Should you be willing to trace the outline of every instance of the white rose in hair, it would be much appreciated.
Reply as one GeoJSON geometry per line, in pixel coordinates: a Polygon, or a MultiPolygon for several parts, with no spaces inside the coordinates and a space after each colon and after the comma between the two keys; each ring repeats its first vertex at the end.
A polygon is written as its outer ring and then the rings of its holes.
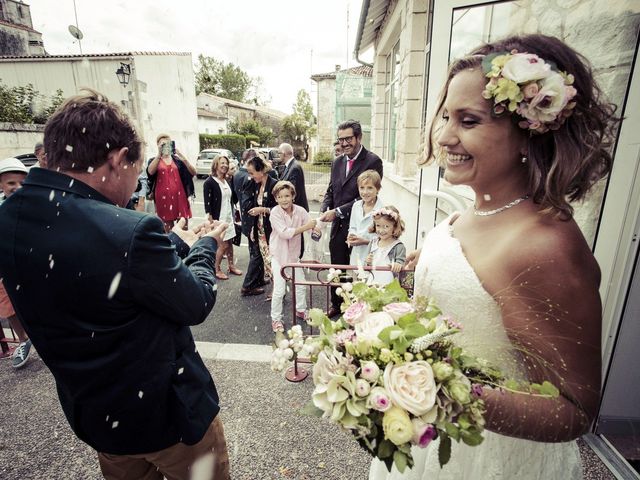
{"type": "Polygon", "coordinates": [[[522,54],[518,53],[513,55],[506,63],[502,70],[502,76],[515,82],[521,84],[535,80],[539,80],[547,77],[551,71],[550,65],[546,63],[536,55],[532,54],[522,54]]]}
{"type": "Polygon", "coordinates": [[[571,99],[575,96],[576,92],[575,88],[566,85],[563,77],[558,72],[554,72],[543,80],[540,86],[538,93],[528,102],[522,102],[518,108],[517,113],[529,120],[543,122],[553,122],[571,99]]]}

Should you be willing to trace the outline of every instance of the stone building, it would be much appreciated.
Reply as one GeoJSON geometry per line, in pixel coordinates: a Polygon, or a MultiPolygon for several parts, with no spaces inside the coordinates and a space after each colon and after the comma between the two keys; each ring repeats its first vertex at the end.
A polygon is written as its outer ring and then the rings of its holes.
{"type": "Polygon", "coordinates": [[[25,4],[21,1],[13,0],[0,0],[0,55],[40,55],[45,54],[44,46],[41,33],[33,29],[31,14],[29,5],[25,4]]]}
{"type": "Polygon", "coordinates": [[[640,323],[636,320],[640,309],[640,267],[638,241],[640,234],[640,148],[636,137],[640,127],[640,64],[637,60],[640,28],[640,3],[636,0],[506,0],[491,2],[480,0],[363,0],[354,54],[357,59],[373,52],[373,98],[371,148],[384,160],[383,200],[400,208],[408,227],[402,239],[409,248],[420,246],[427,231],[452,210],[463,209],[473,201],[473,192],[466,187],[448,185],[441,177],[440,169],[435,165],[419,168],[416,161],[422,156],[425,132],[429,130],[446,76],[448,64],[480,44],[512,34],[541,33],[558,37],[589,59],[604,95],[619,107],[617,112],[623,119],[613,148],[614,162],[611,176],[599,184],[588,200],[575,207],[577,221],[593,250],[602,272],[601,293],[603,308],[602,344],[603,380],[603,399],[596,424],[585,440],[616,468],[616,478],[635,478],[626,460],[640,464],[640,418],[637,406],[640,402],[640,371],[629,374],[628,365],[638,363],[635,342],[640,336],[640,323]]]}
{"type": "Polygon", "coordinates": [[[274,136],[273,145],[282,141],[280,137],[282,120],[288,115],[286,113],[266,107],[253,105],[228,99],[205,93],[200,93],[197,97],[198,115],[199,117],[200,133],[209,133],[213,134],[229,132],[228,127],[230,121],[238,121],[242,122],[248,119],[253,119],[258,121],[264,126],[272,129],[274,136]],[[215,116],[216,120],[214,125],[211,115],[215,116]],[[208,128],[212,131],[207,132],[203,130],[208,128]],[[217,130],[212,130],[212,128],[217,128],[217,130]]]}
{"type": "Polygon", "coordinates": [[[343,120],[354,119],[361,122],[363,130],[363,144],[368,147],[370,143],[371,123],[372,79],[372,68],[368,66],[360,66],[342,70],[337,64],[334,72],[312,75],[311,79],[317,83],[317,150],[331,151],[336,137],[336,128],[343,120]]]}

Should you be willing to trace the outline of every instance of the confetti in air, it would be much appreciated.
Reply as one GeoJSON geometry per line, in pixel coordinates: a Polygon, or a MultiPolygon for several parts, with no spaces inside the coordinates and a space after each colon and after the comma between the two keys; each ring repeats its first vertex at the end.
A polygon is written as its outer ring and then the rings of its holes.
{"type": "Polygon", "coordinates": [[[86,131],[86,127],[83,127],[82,130],[83,135],[86,131]]]}
{"type": "Polygon", "coordinates": [[[52,258],[49,263],[49,268],[52,269],[53,269],[54,265],[54,261],[52,258]]]}
{"type": "Polygon", "coordinates": [[[49,195],[49,200],[50,202],[53,201],[55,194],[54,190],[51,190],[50,194],[49,195]]]}
{"type": "Polygon", "coordinates": [[[109,300],[113,298],[119,286],[120,281],[122,276],[122,272],[117,272],[111,282],[108,293],[108,298],[109,300]]]}
{"type": "Polygon", "coordinates": [[[93,173],[94,169],[92,166],[90,166],[87,168],[87,172],[89,173],[93,173]]]}
{"type": "Polygon", "coordinates": [[[112,424],[112,429],[114,429],[118,427],[119,423],[118,421],[114,421],[112,424]]]}
{"type": "Polygon", "coordinates": [[[72,187],[74,182],[74,179],[72,179],[69,184],[69,187],[72,187]]]}
{"type": "Polygon", "coordinates": [[[143,391],[139,391],[138,394],[138,396],[141,400],[143,397],[144,393],[143,391]]]}
{"type": "Polygon", "coordinates": [[[181,375],[184,371],[184,367],[181,367],[178,371],[178,375],[181,375]]]}
{"type": "Polygon", "coordinates": [[[72,152],[73,150],[73,146],[69,145],[66,145],[65,150],[68,152],[72,152]]]}
{"type": "Polygon", "coordinates": [[[108,142],[106,143],[106,147],[108,150],[110,146],[108,142]]]}

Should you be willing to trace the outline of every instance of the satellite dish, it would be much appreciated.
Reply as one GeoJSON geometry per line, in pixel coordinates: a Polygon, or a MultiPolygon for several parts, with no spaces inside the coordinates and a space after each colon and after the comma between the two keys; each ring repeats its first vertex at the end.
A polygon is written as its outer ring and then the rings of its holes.
{"type": "Polygon", "coordinates": [[[68,29],[71,35],[75,38],[82,41],[83,35],[79,28],[74,25],[69,25],[68,29]]]}

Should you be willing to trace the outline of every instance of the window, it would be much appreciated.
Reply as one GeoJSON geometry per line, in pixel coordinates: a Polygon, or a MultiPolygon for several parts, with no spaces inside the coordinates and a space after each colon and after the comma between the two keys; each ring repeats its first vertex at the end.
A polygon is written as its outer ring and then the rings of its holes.
{"type": "Polygon", "coordinates": [[[399,40],[385,60],[386,70],[385,103],[384,151],[385,159],[391,162],[395,161],[396,142],[398,107],[398,96],[400,69],[399,40]]]}

